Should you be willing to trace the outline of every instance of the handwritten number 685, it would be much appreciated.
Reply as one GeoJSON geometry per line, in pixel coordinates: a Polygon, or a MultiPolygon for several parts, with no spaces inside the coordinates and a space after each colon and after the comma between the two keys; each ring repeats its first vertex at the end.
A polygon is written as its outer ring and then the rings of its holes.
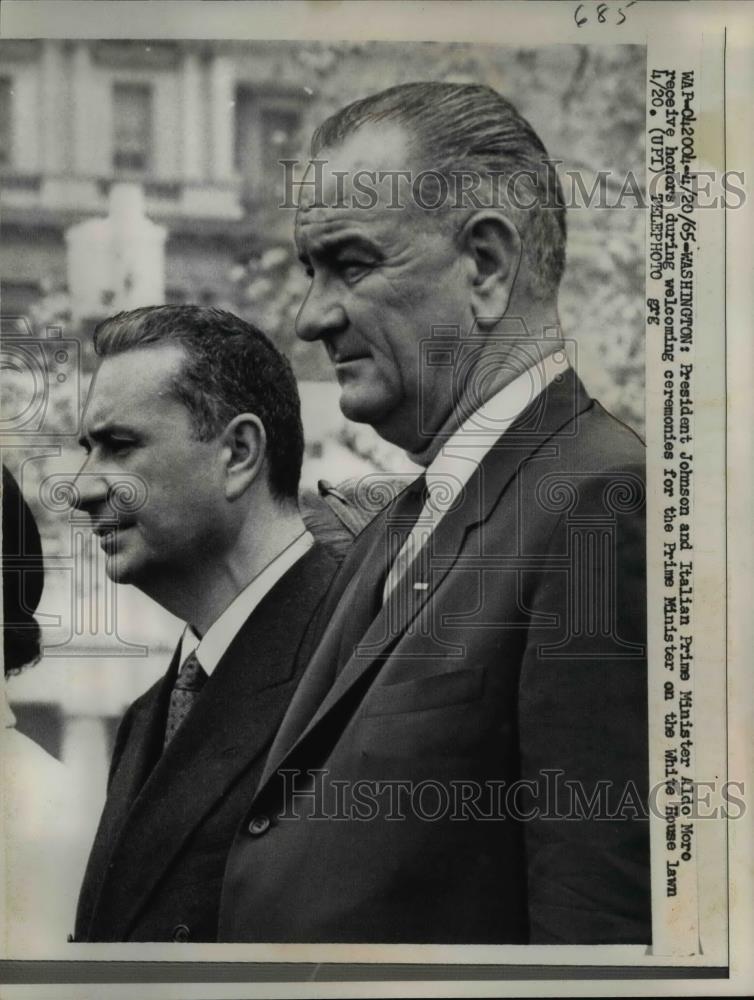
{"type": "MultiPolygon", "coordinates": [[[[603,2],[598,4],[595,9],[597,23],[602,24],[607,23],[607,16],[611,9],[609,4],[603,2]]],[[[581,27],[588,22],[589,18],[584,12],[585,3],[580,3],[576,8],[574,12],[574,19],[577,27],[581,27]]],[[[637,0],[628,0],[630,1],[617,8],[617,18],[615,22],[616,27],[622,25],[626,20],[625,11],[634,4],[637,0]]]]}

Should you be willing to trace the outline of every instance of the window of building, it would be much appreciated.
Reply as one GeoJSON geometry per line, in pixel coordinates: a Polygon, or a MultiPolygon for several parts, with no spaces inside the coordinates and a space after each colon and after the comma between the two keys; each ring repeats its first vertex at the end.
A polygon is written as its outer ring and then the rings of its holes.
{"type": "Polygon", "coordinates": [[[12,80],[7,77],[0,77],[0,165],[6,165],[12,163],[12,80]]]}
{"type": "Polygon", "coordinates": [[[252,87],[243,85],[237,88],[235,106],[235,168],[242,175],[246,202],[267,201],[276,193],[282,194],[284,180],[279,161],[283,159],[295,159],[302,156],[302,113],[296,97],[284,95],[261,94],[252,87]]]}
{"type": "Polygon", "coordinates": [[[165,290],[165,303],[171,305],[183,304],[187,302],[189,297],[185,288],[169,286],[165,290]]]}
{"type": "Polygon", "coordinates": [[[280,170],[279,161],[283,159],[292,159],[297,157],[301,126],[301,115],[295,110],[273,106],[261,109],[261,145],[263,161],[262,168],[265,176],[274,178],[280,170]]]}
{"type": "Polygon", "coordinates": [[[37,304],[41,294],[39,284],[33,281],[23,282],[0,278],[0,299],[3,305],[3,312],[9,316],[18,315],[28,315],[33,305],[37,304]]]}
{"type": "Polygon", "coordinates": [[[144,172],[150,169],[152,154],[152,89],[148,84],[115,83],[113,89],[113,169],[144,172]]]}

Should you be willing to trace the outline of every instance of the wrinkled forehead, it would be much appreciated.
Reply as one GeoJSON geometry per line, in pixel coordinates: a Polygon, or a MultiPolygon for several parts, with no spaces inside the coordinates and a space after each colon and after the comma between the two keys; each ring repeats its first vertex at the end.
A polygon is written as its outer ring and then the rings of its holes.
{"type": "Polygon", "coordinates": [[[308,212],[323,202],[329,205],[342,198],[363,192],[364,183],[390,194],[390,176],[399,173],[408,174],[414,169],[410,137],[404,127],[391,122],[363,125],[337,145],[323,147],[307,165],[297,204],[301,212],[308,212]],[[379,175],[385,175],[385,185],[379,185],[379,175]]]}
{"type": "Polygon", "coordinates": [[[410,196],[411,179],[416,169],[409,133],[401,126],[389,122],[362,126],[339,144],[322,148],[308,164],[298,191],[296,219],[296,239],[299,244],[315,240],[352,225],[378,232],[404,221],[407,213],[411,211],[410,196]]]}

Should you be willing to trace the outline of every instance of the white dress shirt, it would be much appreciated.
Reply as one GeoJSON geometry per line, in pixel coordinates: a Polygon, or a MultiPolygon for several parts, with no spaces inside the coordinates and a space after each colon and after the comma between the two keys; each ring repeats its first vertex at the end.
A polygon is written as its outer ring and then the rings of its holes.
{"type": "MultiPolygon", "coordinates": [[[[383,604],[418,554],[426,545],[445,513],[453,504],[490,449],[535,398],[558,376],[568,369],[568,361],[564,350],[559,349],[524,371],[474,411],[446,442],[426,470],[428,496],[417,521],[393,563],[383,588],[383,604]]],[[[429,581],[416,581],[413,587],[428,589],[429,581]]]]}
{"type": "Polygon", "coordinates": [[[314,539],[310,532],[304,531],[260,572],[232,601],[209,628],[201,639],[188,623],[181,637],[180,660],[182,666],[190,653],[195,652],[200,664],[208,676],[212,674],[220,660],[241,628],[253,611],[281,578],[313,545],[314,539]]]}

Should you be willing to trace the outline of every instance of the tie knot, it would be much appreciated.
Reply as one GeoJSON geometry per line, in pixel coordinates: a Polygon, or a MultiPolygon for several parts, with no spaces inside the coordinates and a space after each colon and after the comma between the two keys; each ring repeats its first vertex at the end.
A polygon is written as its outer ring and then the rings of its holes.
{"type": "Polygon", "coordinates": [[[427,504],[431,496],[431,490],[427,482],[426,474],[423,474],[420,482],[417,482],[414,487],[415,492],[422,507],[427,504]]]}
{"type": "Polygon", "coordinates": [[[388,515],[389,521],[393,522],[398,521],[402,522],[407,521],[416,522],[426,501],[428,492],[426,474],[424,473],[408,485],[395,501],[388,515]]]}
{"type": "Polygon", "coordinates": [[[192,651],[184,662],[176,679],[174,687],[179,690],[200,691],[208,677],[197,657],[195,651],[192,651]]]}
{"type": "Polygon", "coordinates": [[[410,492],[412,495],[421,497],[423,500],[426,496],[427,490],[428,489],[426,472],[424,472],[407,487],[407,492],[410,492]]]}

